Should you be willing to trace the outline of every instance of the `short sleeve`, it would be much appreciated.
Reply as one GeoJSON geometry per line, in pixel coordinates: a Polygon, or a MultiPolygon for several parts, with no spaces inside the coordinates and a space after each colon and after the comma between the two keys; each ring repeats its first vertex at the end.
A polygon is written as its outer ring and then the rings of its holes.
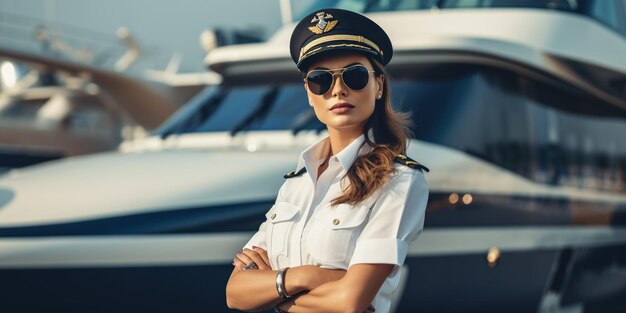
{"type": "MultiPolygon", "coordinates": [[[[243,248],[252,249],[252,246],[256,246],[261,248],[267,251],[266,234],[266,229],[268,221],[266,220],[260,225],[258,230],[244,246],[243,248]]],[[[285,184],[283,184],[279,190],[277,197],[276,202],[282,201],[283,197],[284,188],[285,184]]]]}
{"type": "Polygon", "coordinates": [[[266,227],[267,221],[264,221],[260,226],[258,230],[244,246],[244,248],[250,249],[254,246],[262,248],[267,251],[266,240],[266,227]]]}
{"type": "Polygon", "coordinates": [[[390,276],[394,276],[405,261],[410,244],[416,239],[423,229],[426,205],[428,198],[428,187],[423,172],[418,170],[401,170],[384,188],[382,193],[373,206],[368,220],[356,243],[355,249],[349,265],[358,264],[395,264],[390,276]]]}

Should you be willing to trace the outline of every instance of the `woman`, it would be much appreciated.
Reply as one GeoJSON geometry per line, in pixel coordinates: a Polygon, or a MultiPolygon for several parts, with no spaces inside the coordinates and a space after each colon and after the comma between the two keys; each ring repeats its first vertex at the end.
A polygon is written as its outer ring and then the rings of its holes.
{"type": "Polygon", "coordinates": [[[309,103],[319,120],[327,126],[328,136],[302,152],[297,169],[286,175],[275,204],[266,214],[267,219],[234,260],[234,268],[226,288],[227,303],[230,308],[251,311],[275,307],[276,312],[389,312],[392,295],[399,282],[398,270],[405,260],[410,243],[415,240],[423,226],[428,191],[423,171],[428,169],[404,155],[408,139],[407,119],[391,109],[389,84],[383,66],[389,62],[393,53],[390,39],[377,24],[360,14],[338,9],[325,9],[313,13],[303,19],[295,28],[290,43],[291,56],[303,75],[309,103]]]}

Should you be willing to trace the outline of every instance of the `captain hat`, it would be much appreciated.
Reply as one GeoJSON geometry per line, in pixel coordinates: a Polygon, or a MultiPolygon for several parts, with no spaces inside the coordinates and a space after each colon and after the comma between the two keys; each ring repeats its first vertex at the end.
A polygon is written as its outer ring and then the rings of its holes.
{"type": "Polygon", "coordinates": [[[353,51],[370,55],[384,65],[389,62],[393,54],[393,49],[390,39],[382,28],[364,15],[350,11],[332,8],[317,10],[303,18],[296,26],[291,36],[290,43],[290,55],[300,71],[305,71],[313,57],[333,51],[353,51]]]}

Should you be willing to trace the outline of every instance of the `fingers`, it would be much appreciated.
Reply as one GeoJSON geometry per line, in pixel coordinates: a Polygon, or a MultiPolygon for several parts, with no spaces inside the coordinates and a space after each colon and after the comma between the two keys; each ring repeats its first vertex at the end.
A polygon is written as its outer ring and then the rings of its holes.
{"type": "Polygon", "coordinates": [[[234,258],[233,263],[234,266],[240,271],[244,270],[244,268],[246,265],[246,264],[237,258],[234,258]]]}
{"type": "Polygon", "coordinates": [[[241,251],[237,252],[235,259],[237,259],[241,261],[241,262],[245,264],[249,264],[249,263],[253,262],[253,258],[252,260],[250,257],[243,253],[243,250],[239,250],[241,251]]]}
{"type": "Polygon", "coordinates": [[[233,265],[240,271],[245,270],[245,268],[244,267],[252,262],[252,260],[240,251],[239,251],[236,256],[233,260],[233,265]]]}
{"type": "Polygon", "coordinates": [[[296,299],[300,296],[295,296],[291,298],[288,298],[290,299],[284,301],[277,305],[278,309],[279,309],[284,312],[288,312],[295,304],[295,299],[296,299]]]}
{"type": "Polygon", "coordinates": [[[259,254],[263,260],[266,266],[271,268],[268,255],[267,256],[267,251],[262,248],[254,246],[253,245],[253,250],[259,254]]]}
{"type": "MultiPolygon", "coordinates": [[[[260,270],[271,270],[270,266],[266,262],[264,259],[257,251],[249,249],[244,249],[241,253],[251,261],[245,263],[248,264],[251,262],[255,262],[260,270]]],[[[241,259],[239,254],[238,257],[241,259]]]]}
{"type": "Polygon", "coordinates": [[[257,247],[253,247],[254,250],[245,248],[244,250],[239,251],[233,261],[233,265],[237,267],[240,270],[244,270],[245,266],[253,262],[257,265],[258,269],[263,270],[271,270],[271,266],[269,265],[269,261],[267,253],[264,249],[257,247]]]}

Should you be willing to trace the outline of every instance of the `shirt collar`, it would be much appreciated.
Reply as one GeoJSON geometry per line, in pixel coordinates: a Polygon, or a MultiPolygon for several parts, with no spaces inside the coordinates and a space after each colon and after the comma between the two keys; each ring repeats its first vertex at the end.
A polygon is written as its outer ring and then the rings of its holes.
{"type": "Polygon", "coordinates": [[[329,138],[330,137],[326,136],[309,147],[302,152],[299,160],[298,169],[305,167],[307,168],[307,172],[311,173],[315,173],[320,164],[324,161],[325,157],[329,154],[330,150],[330,145],[329,138]]]}
{"type": "MultiPolygon", "coordinates": [[[[323,162],[330,152],[330,141],[329,136],[326,136],[302,152],[299,160],[298,169],[302,168],[304,165],[309,173],[316,173],[318,167],[323,162]]],[[[368,144],[365,143],[365,134],[362,134],[358,137],[342,150],[331,158],[336,158],[346,172],[352,165],[357,157],[370,152],[374,149],[368,144]]],[[[374,142],[372,129],[368,130],[368,136],[370,141],[374,142]]]]}
{"type": "Polygon", "coordinates": [[[362,134],[342,150],[333,157],[336,157],[339,162],[345,171],[347,172],[354,162],[357,157],[371,151],[371,147],[367,144],[365,144],[365,136],[366,135],[362,134]]]}

